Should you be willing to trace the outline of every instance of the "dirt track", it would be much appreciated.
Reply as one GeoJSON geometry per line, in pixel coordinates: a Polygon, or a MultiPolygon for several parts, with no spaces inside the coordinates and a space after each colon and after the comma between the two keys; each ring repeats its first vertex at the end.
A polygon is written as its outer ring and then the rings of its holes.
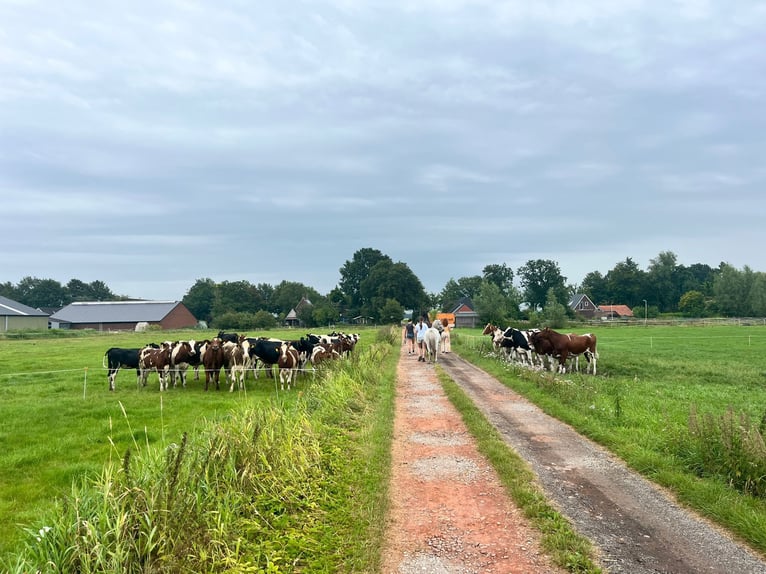
{"type": "Polygon", "coordinates": [[[698,574],[702,573],[739,574],[766,574],[766,562],[703,519],[680,507],[663,491],[627,468],[623,463],[594,443],[573,431],[570,427],[549,416],[489,375],[453,354],[439,356],[439,364],[460,386],[503,436],[507,443],[529,463],[549,499],[598,550],[603,567],[612,574],[698,574]]]}

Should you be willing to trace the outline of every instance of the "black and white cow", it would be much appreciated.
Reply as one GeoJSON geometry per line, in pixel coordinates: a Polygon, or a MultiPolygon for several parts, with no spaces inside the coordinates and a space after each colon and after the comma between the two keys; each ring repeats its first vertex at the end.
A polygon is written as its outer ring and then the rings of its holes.
{"type": "Polygon", "coordinates": [[[136,369],[137,385],[140,381],[139,358],[140,349],[136,348],[120,348],[114,347],[106,350],[103,361],[103,366],[108,369],[108,375],[109,391],[115,391],[115,378],[120,368],[132,368],[136,369]]]}

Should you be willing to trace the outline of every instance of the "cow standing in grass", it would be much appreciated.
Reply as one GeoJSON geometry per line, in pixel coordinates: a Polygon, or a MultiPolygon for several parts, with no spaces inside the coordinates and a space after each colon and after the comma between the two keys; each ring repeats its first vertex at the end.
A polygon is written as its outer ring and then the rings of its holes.
{"type": "Polygon", "coordinates": [[[160,391],[167,389],[170,375],[172,343],[168,342],[164,342],[157,348],[151,345],[144,347],[139,354],[139,364],[140,378],[142,386],[146,386],[149,373],[155,370],[159,375],[160,391]]]}
{"type": "Polygon", "coordinates": [[[140,348],[118,348],[114,347],[107,350],[104,356],[103,363],[104,367],[108,369],[108,375],[109,391],[114,391],[116,375],[121,367],[136,369],[137,385],[140,381],[139,356],[140,348]]]}
{"type": "Polygon", "coordinates": [[[216,337],[206,345],[202,362],[205,369],[205,391],[207,391],[211,380],[215,382],[216,390],[220,388],[219,384],[220,372],[224,365],[224,356],[223,343],[221,339],[216,337]]]}

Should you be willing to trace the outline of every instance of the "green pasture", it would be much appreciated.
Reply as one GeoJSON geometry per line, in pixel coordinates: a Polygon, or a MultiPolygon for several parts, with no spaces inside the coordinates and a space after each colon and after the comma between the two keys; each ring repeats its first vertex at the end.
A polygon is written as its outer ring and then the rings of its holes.
{"type": "Polygon", "coordinates": [[[766,430],[766,326],[656,326],[622,327],[600,326],[559,330],[563,332],[592,332],[598,336],[598,376],[570,373],[554,376],[544,371],[532,371],[504,363],[493,351],[488,336],[481,336],[479,330],[454,330],[453,349],[493,374],[546,410],[606,447],[649,478],[673,491],[679,499],[733,532],[766,555],[766,449],[762,440],[766,430]]]}
{"type": "MultiPolygon", "coordinates": [[[[135,369],[121,369],[116,380],[116,390],[110,393],[103,363],[104,352],[111,347],[140,347],[147,343],[167,340],[211,338],[215,332],[189,331],[83,335],[64,338],[27,338],[0,340],[0,551],[1,555],[11,550],[23,534],[20,526],[33,524],[40,515],[51,508],[55,498],[70,493],[73,480],[100,472],[105,462],[122,459],[127,450],[135,451],[146,445],[163,447],[179,441],[184,432],[193,433],[210,422],[232,417],[232,409],[267,403],[289,406],[312,379],[311,373],[298,374],[297,389],[282,392],[262,372],[257,381],[249,373],[245,390],[230,393],[222,378],[221,390],[204,391],[204,372],[196,382],[191,371],[187,374],[187,388],[172,388],[160,394],[157,374],[151,373],[147,387],[137,388],[135,369]]],[[[297,338],[306,332],[286,331],[268,331],[268,337],[297,338]]],[[[374,330],[363,331],[357,350],[364,350],[375,336],[374,330]]]]}
{"type": "MultiPolygon", "coordinates": [[[[356,349],[366,357],[359,365],[347,361],[327,389],[313,384],[323,380],[303,373],[294,391],[280,392],[269,378],[248,379],[246,391],[203,391],[204,383],[189,378],[188,386],[159,393],[156,373],[145,388],[136,388],[135,371],[120,371],[115,392],[109,392],[102,358],[109,346],[138,347],[153,341],[211,337],[212,332],[159,332],[0,340],[0,556],[15,551],[24,534],[20,527],[40,524],[39,518],[55,508],[55,499],[73,494],[73,485],[87,476],[101,477],[106,492],[116,477],[103,470],[106,462],[122,464],[127,450],[137,454],[135,460],[184,450],[184,434],[218,433],[209,448],[196,443],[194,452],[209,452],[227,477],[226,485],[211,503],[219,510],[194,515],[194,526],[204,532],[216,525],[201,523],[218,515],[229,518],[220,528],[249,533],[241,548],[234,539],[213,558],[203,556],[204,538],[196,553],[208,565],[232,555],[252,561],[279,558],[284,566],[308,558],[300,549],[315,543],[310,554],[324,561],[311,571],[373,571],[382,533],[396,357],[387,344],[399,349],[398,329],[378,348],[381,331],[365,330],[356,349]],[[241,512],[239,505],[254,504],[252,491],[235,500],[226,496],[246,474],[236,466],[248,459],[267,467],[246,472],[269,472],[269,465],[279,464],[298,473],[288,487],[280,478],[255,511],[241,512]],[[270,424],[294,425],[302,445],[289,433],[255,458],[247,434],[262,425],[261,416],[270,424]],[[260,535],[262,512],[280,520],[270,526],[273,539],[260,535]],[[338,549],[352,547],[357,557],[340,570],[338,549]],[[281,417],[302,405],[308,419],[281,417]],[[230,435],[234,441],[230,450],[219,445],[230,435]],[[358,427],[346,427],[352,418],[359,416],[358,427]],[[306,432],[316,425],[316,436],[306,432]]],[[[685,327],[595,327],[568,330],[598,334],[598,376],[530,371],[500,361],[479,329],[454,329],[452,349],[502,380],[551,413],[607,447],[644,475],[673,491],[679,499],[719,523],[766,554],[766,480],[766,453],[757,450],[766,422],[766,327],[745,326],[685,327]]],[[[214,477],[195,482],[195,465],[208,459],[189,459],[186,472],[169,455],[164,472],[188,480],[187,501],[158,500],[141,517],[164,517],[167,505],[203,501],[214,477]]],[[[158,462],[132,469],[136,483],[129,492],[150,492],[138,483],[158,462]]],[[[278,330],[267,335],[291,339],[305,333],[278,330]]],[[[185,528],[187,513],[179,513],[177,526],[185,528]]],[[[194,555],[176,546],[174,557],[194,555]]],[[[98,495],[89,503],[100,506],[98,495]]],[[[134,510],[121,516],[137,517],[134,510]]]]}

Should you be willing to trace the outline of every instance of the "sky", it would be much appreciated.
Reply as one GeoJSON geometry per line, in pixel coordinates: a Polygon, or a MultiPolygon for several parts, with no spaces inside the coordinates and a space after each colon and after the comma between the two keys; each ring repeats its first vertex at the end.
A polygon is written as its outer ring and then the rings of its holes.
{"type": "Polygon", "coordinates": [[[575,1],[347,0],[326,1],[202,0],[62,1],[0,0],[0,282],[16,283],[25,277],[105,282],[115,294],[147,299],[180,300],[198,279],[260,283],[301,282],[325,295],[339,283],[341,267],[361,248],[372,248],[408,265],[429,293],[439,293],[450,279],[480,275],[487,264],[504,264],[515,271],[531,259],[555,260],[568,283],[578,285],[589,272],[605,273],[629,257],[643,270],[662,252],[674,252],[680,265],[728,263],[766,272],[766,4],[749,0],[688,1],[590,0],[575,1]]]}

